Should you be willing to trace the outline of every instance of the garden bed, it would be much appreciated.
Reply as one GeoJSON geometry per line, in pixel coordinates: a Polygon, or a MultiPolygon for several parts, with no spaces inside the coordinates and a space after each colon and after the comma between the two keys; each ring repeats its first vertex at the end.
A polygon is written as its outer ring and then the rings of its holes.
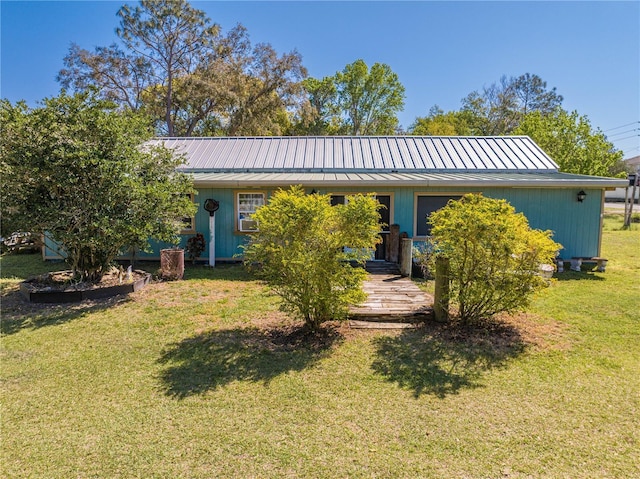
{"type": "Polygon", "coordinates": [[[68,303],[99,299],[131,293],[139,290],[148,284],[151,278],[151,274],[141,270],[132,271],[130,279],[115,268],[105,275],[99,283],[85,282],[73,282],[73,276],[71,271],[61,271],[48,273],[26,280],[20,284],[20,292],[30,301],[36,303],[68,303]]]}

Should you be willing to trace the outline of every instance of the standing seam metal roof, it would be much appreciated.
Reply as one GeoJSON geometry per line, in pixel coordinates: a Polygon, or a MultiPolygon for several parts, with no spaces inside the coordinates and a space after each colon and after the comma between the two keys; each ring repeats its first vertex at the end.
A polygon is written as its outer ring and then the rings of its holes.
{"type": "Polygon", "coordinates": [[[152,140],[152,144],[160,143],[186,156],[185,171],[197,172],[228,171],[261,172],[272,171],[287,172],[322,171],[405,172],[428,171],[479,171],[544,172],[557,171],[558,165],[527,136],[475,137],[394,136],[380,137],[347,137],[325,136],[321,137],[220,137],[198,138],[159,138],[152,140]]]}

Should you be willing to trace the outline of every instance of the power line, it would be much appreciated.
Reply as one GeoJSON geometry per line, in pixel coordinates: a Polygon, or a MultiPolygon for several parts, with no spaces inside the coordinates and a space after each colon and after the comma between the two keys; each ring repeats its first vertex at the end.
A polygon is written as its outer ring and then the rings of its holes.
{"type": "Polygon", "coordinates": [[[622,131],[622,132],[611,134],[613,135],[608,135],[608,137],[613,137],[636,131],[640,131],[640,128],[634,128],[634,129],[622,131]]]}
{"type": "Polygon", "coordinates": [[[635,134],[637,135],[626,136],[628,137],[612,140],[613,141],[618,142],[629,139],[634,138],[640,137],[640,134],[635,134]]]}
{"type": "Polygon", "coordinates": [[[604,129],[605,134],[606,132],[615,130],[638,124],[640,124],[640,119],[639,121],[635,121],[627,124],[605,130],[604,129]]]}

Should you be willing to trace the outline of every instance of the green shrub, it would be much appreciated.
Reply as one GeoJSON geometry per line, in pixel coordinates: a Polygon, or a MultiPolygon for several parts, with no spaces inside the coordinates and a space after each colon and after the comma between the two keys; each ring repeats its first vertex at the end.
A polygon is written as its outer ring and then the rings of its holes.
{"type": "Polygon", "coordinates": [[[206,244],[205,239],[202,233],[196,233],[196,235],[190,237],[187,241],[185,249],[189,259],[195,264],[196,260],[199,258],[206,248],[206,244]]]}
{"type": "Polygon", "coordinates": [[[259,276],[267,282],[282,299],[282,310],[302,318],[311,329],[316,329],[323,321],[346,319],[349,304],[356,304],[366,299],[360,285],[366,274],[362,268],[353,268],[349,262],[362,263],[370,258],[372,249],[379,240],[379,204],[372,196],[354,195],[343,205],[331,206],[330,195],[306,194],[300,186],[285,190],[278,190],[270,199],[268,204],[259,209],[253,216],[259,228],[244,249],[244,260],[246,265],[255,266],[259,276]]]}
{"type": "Polygon", "coordinates": [[[552,264],[557,253],[562,246],[551,239],[552,232],[531,229],[525,216],[517,212],[507,201],[487,198],[476,194],[467,194],[457,201],[451,201],[443,208],[430,216],[432,249],[431,262],[440,254],[450,259],[451,299],[457,303],[460,319],[466,322],[476,322],[502,312],[511,312],[522,309],[528,305],[533,292],[545,286],[546,282],[538,273],[541,264],[552,264]]]}

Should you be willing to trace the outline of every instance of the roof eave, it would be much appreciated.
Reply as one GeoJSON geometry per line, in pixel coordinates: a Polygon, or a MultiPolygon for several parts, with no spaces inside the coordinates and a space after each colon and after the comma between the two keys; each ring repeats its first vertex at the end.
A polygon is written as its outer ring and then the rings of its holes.
{"type": "Polygon", "coordinates": [[[382,187],[419,187],[423,188],[436,187],[475,188],[505,187],[520,188],[556,188],[565,187],[599,189],[605,189],[623,187],[627,184],[627,180],[581,177],[579,178],[561,178],[555,179],[541,178],[521,179],[517,180],[509,179],[399,179],[364,179],[356,181],[352,179],[264,179],[236,180],[228,179],[220,180],[210,179],[194,180],[194,186],[203,188],[207,187],[212,188],[285,187],[293,185],[300,185],[306,187],[362,187],[378,189],[382,187]]]}

